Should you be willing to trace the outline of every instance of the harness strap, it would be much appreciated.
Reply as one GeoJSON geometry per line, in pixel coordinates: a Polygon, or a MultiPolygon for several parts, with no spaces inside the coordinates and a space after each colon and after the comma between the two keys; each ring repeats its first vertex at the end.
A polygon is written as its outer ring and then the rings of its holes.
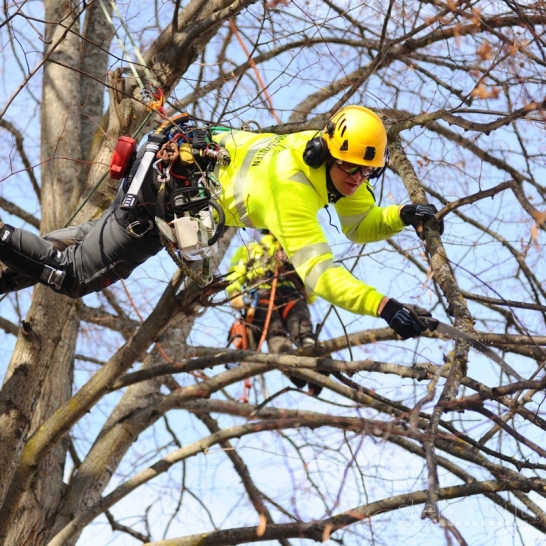
{"type": "Polygon", "coordinates": [[[16,228],[5,223],[0,232],[0,244],[2,247],[3,258],[8,266],[18,270],[24,271],[26,276],[32,277],[46,285],[54,287],[59,292],[66,276],[66,271],[41,262],[25,254],[18,245],[14,245],[11,240],[16,228]]]}
{"type": "Polygon", "coordinates": [[[287,316],[292,309],[296,304],[298,300],[293,300],[289,301],[284,308],[281,314],[282,317],[286,322],[287,316]]]}
{"type": "Polygon", "coordinates": [[[230,329],[228,340],[228,344],[234,343],[233,344],[237,350],[247,350],[249,346],[248,333],[246,325],[242,320],[238,319],[233,323],[230,329]]]}

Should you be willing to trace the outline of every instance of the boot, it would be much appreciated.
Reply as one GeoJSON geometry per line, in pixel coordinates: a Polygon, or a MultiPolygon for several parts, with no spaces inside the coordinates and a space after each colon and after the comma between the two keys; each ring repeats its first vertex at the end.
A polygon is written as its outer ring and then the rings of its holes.
{"type": "MultiPolygon", "coordinates": [[[[301,339],[300,346],[302,349],[309,348],[314,348],[316,344],[316,340],[309,335],[308,335],[301,339]]],[[[318,397],[322,390],[322,386],[317,385],[313,383],[308,383],[308,393],[314,397],[318,397]]],[[[320,371],[318,372],[328,377],[329,373],[328,372],[320,371]]]]}
{"type": "Polygon", "coordinates": [[[309,336],[305,336],[301,341],[301,346],[302,350],[304,348],[314,347],[315,345],[315,339],[309,336]]]}
{"type": "Polygon", "coordinates": [[[2,283],[2,289],[6,292],[17,290],[30,286],[39,282],[52,287],[59,291],[66,274],[64,270],[48,265],[49,261],[54,262],[61,253],[54,249],[53,245],[40,237],[24,230],[16,229],[0,221],[0,259],[7,268],[2,271],[2,278],[6,272],[6,277],[2,283]],[[35,257],[42,255],[42,260],[35,257]],[[21,270],[23,274],[14,273],[21,270]]]}
{"type": "Polygon", "coordinates": [[[293,350],[294,349],[291,343],[287,337],[283,336],[273,336],[268,339],[268,345],[270,353],[278,354],[282,354],[293,350]]]}
{"type": "Polygon", "coordinates": [[[287,375],[287,376],[290,380],[298,389],[302,389],[307,385],[307,381],[303,379],[293,376],[287,375]]]}
{"type": "Polygon", "coordinates": [[[0,269],[0,294],[5,294],[16,291],[20,275],[12,270],[2,267],[0,269]]]}
{"type": "MultiPolygon", "coordinates": [[[[293,350],[293,347],[290,342],[289,339],[284,336],[274,336],[268,339],[268,344],[270,352],[277,354],[282,354],[293,350]]],[[[307,382],[305,380],[295,377],[289,376],[288,376],[291,381],[298,389],[302,389],[306,386],[307,382]]]]}
{"type": "Polygon", "coordinates": [[[21,290],[35,285],[38,282],[33,278],[24,276],[0,262],[0,295],[21,290]]]}

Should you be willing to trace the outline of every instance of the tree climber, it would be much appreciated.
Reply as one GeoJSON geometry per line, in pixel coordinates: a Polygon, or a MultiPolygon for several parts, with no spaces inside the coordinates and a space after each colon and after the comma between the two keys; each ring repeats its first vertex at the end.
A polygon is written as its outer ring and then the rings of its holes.
{"type": "MultiPolygon", "coordinates": [[[[103,289],[120,278],[126,278],[135,268],[163,248],[161,234],[171,228],[180,248],[189,243],[182,240],[187,235],[196,243],[185,257],[193,253],[203,257],[218,239],[219,230],[208,240],[198,236],[204,222],[191,208],[200,198],[212,206],[225,225],[269,230],[278,240],[301,279],[310,291],[331,303],[356,314],[380,316],[404,339],[420,335],[427,328],[410,308],[357,279],[344,268],[334,265],[333,255],[317,217],[318,211],[329,203],[334,204],[344,233],[352,241],[363,244],[388,238],[411,224],[422,238],[422,224],[434,219],[434,205],[376,206],[369,181],[381,175],[386,166],[388,152],[386,131],[379,117],[369,109],[359,106],[347,106],[338,111],[320,132],[305,131],[288,135],[262,134],[225,128],[192,129],[180,126],[175,131],[164,124],[154,133],[160,149],[151,156],[142,147],[114,203],[80,241],[60,251],[50,242],[27,231],[2,224],[0,232],[0,261],[20,275],[29,277],[73,298],[103,289]],[[204,176],[218,184],[215,196],[193,183],[194,176],[204,176]],[[134,184],[143,170],[142,165],[147,167],[142,184],[134,184]],[[153,157],[155,161],[146,163],[146,158],[153,157]],[[212,141],[206,136],[212,131],[212,141]]],[[[3,291],[13,291],[29,283],[18,284],[17,275],[2,276],[3,291]]],[[[152,149],[152,134],[146,147],[152,149]]],[[[430,227],[444,228],[433,223],[430,227]]]]}
{"type": "MultiPolygon", "coordinates": [[[[253,241],[238,248],[232,259],[226,279],[229,283],[226,289],[232,307],[241,311],[242,319],[237,321],[231,329],[229,339],[239,336],[239,344],[241,349],[259,350],[259,342],[266,337],[270,353],[284,353],[294,349],[292,342],[299,348],[315,346],[315,337],[308,304],[315,300],[315,296],[307,291],[275,237],[266,230],[261,230],[266,233],[259,241],[253,241]],[[243,346],[244,335],[248,341],[248,347],[243,346]],[[241,332],[240,327],[245,328],[245,332],[241,332]]],[[[307,381],[296,377],[289,376],[290,380],[301,390],[306,386],[307,381]]],[[[321,393],[322,387],[309,383],[309,393],[317,397],[321,393]]]]}
{"type": "MultiPolygon", "coordinates": [[[[311,130],[287,135],[261,134],[231,130],[215,137],[215,141],[228,150],[232,162],[218,171],[218,178],[223,188],[221,204],[231,225],[268,229],[277,239],[308,290],[329,302],[353,313],[381,317],[404,339],[420,335],[427,328],[411,309],[357,279],[343,267],[335,266],[332,252],[317,218],[318,210],[333,202],[345,236],[357,243],[367,243],[385,239],[399,232],[407,225],[412,225],[423,239],[423,223],[430,221],[437,210],[433,205],[377,206],[368,180],[379,177],[385,171],[388,156],[386,131],[380,119],[372,110],[359,106],[346,106],[336,113],[319,134],[311,130]]],[[[437,228],[443,233],[443,221],[437,228]]]]}

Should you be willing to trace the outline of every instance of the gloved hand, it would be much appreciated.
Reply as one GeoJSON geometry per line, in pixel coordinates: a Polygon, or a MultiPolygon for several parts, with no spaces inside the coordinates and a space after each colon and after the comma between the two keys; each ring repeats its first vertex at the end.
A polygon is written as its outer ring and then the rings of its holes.
{"type": "Polygon", "coordinates": [[[431,313],[417,306],[403,304],[390,297],[380,314],[380,318],[384,319],[395,332],[405,340],[413,337],[417,337],[429,328],[420,320],[419,316],[432,316],[431,313]]]}
{"type": "MultiPolygon", "coordinates": [[[[406,205],[401,208],[399,212],[402,221],[407,225],[413,226],[417,234],[421,240],[424,240],[424,236],[423,223],[431,220],[438,211],[435,205],[431,204],[424,205],[406,205]]],[[[438,230],[441,236],[444,231],[444,222],[442,218],[438,225],[438,230]]]]}

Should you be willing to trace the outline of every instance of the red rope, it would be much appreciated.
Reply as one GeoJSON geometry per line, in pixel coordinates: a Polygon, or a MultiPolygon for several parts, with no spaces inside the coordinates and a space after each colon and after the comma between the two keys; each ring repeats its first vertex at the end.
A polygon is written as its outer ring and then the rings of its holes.
{"type": "MultiPolygon", "coordinates": [[[[255,351],[260,352],[262,346],[267,336],[269,326],[273,310],[276,292],[278,277],[279,265],[281,257],[281,249],[279,245],[276,254],[276,261],[274,275],[269,298],[268,309],[262,333],[260,340],[255,351]]],[[[247,378],[244,382],[243,395],[240,400],[244,403],[250,402],[248,397],[252,383],[250,378],[247,378]]]]}

